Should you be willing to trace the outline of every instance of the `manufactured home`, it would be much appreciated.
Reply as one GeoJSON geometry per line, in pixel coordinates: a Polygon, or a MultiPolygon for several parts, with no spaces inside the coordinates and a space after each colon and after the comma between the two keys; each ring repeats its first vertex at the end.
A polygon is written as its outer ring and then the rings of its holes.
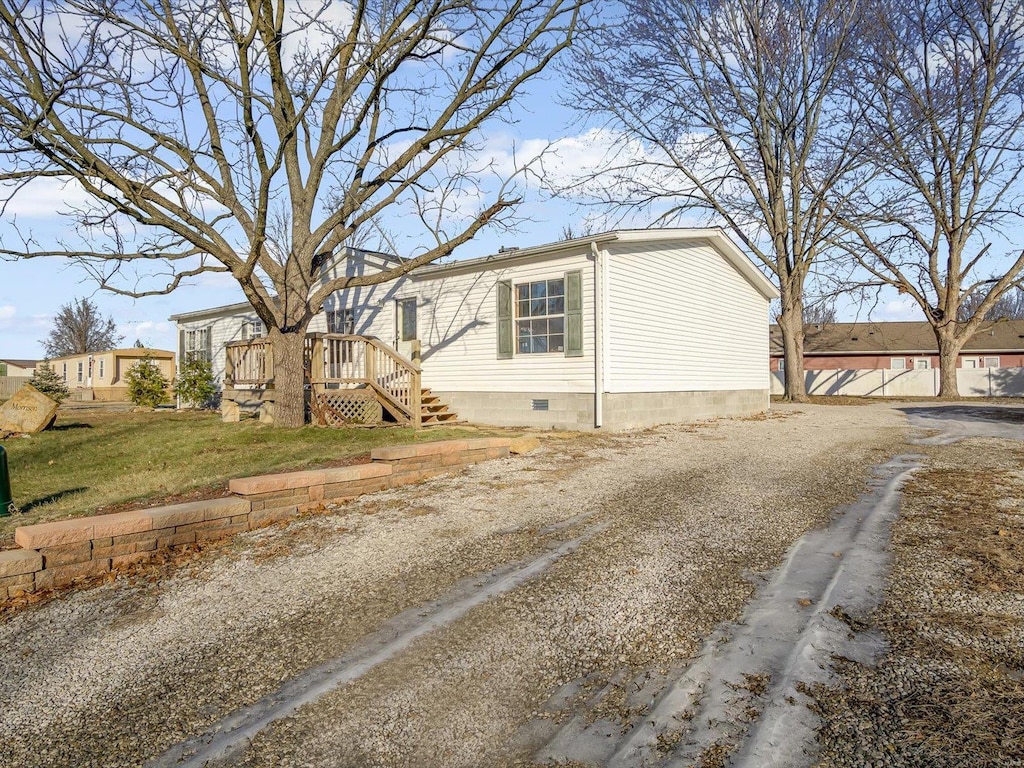
{"type": "Polygon", "coordinates": [[[140,347],[132,347],[89,353],[85,353],[55,358],[48,361],[49,366],[61,377],[70,390],[72,400],[122,402],[129,401],[127,372],[144,359],[150,359],[168,381],[173,381],[175,373],[174,351],[140,347]]]}
{"type": "MultiPolygon", "coordinates": [[[[372,417],[379,400],[382,414],[419,424],[458,419],[482,424],[573,429],[621,429],[761,412],[769,407],[769,376],[762,363],[769,353],[768,303],[778,292],[721,229],[661,229],[617,231],[528,248],[506,249],[492,256],[423,267],[396,281],[336,293],[309,328],[311,406],[315,413],[354,414],[353,400],[370,404],[357,418],[372,417]]],[[[210,360],[226,398],[238,401],[272,399],[272,373],[264,328],[248,305],[238,304],[172,316],[179,329],[179,360],[197,354],[210,360]]],[[[399,260],[388,255],[348,250],[332,266],[354,275],[382,269],[399,260]]]]}

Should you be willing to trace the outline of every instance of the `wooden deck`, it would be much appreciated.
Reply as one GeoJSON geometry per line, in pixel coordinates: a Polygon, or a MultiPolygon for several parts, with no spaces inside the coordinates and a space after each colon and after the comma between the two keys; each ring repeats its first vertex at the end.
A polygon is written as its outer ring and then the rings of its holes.
{"type": "MultiPolygon", "coordinates": [[[[421,427],[424,422],[420,365],[374,337],[356,335],[313,333],[306,337],[305,373],[310,392],[310,406],[315,420],[330,425],[345,423],[373,423],[381,421],[385,412],[398,423],[421,427]]],[[[224,389],[244,390],[263,400],[272,400],[274,373],[271,340],[262,338],[229,343],[226,348],[227,355],[224,389]]],[[[431,401],[426,422],[441,422],[449,419],[430,416],[448,412],[431,401]]]]}

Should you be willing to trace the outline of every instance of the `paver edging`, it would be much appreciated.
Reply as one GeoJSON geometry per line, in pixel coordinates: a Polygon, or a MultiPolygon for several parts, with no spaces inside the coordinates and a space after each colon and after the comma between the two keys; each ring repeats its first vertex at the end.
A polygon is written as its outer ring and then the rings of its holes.
{"type": "Polygon", "coordinates": [[[482,461],[508,457],[512,438],[478,438],[414,444],[373,449],[369,463],[318,470],[305,470],[234,479],[228,483],[232,496],[17,527],[14,539],[21,549],[0,551],[0,604],[39,590],[58,588],[152,558],[162,550],[232,535],[292,518],[304,511],[323,506],[326,502],[349,500],[365,494],[422,481],[482,461]]]}

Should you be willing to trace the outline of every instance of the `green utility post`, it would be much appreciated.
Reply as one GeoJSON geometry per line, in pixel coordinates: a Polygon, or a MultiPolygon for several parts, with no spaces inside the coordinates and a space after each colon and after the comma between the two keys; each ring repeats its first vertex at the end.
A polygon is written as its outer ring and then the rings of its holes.
{"type": "Polygon", "coordinates": [[[7,516],[11,514],[14,508],[10,483],[6,451],[0,444],[0,516],[7,516]]]}

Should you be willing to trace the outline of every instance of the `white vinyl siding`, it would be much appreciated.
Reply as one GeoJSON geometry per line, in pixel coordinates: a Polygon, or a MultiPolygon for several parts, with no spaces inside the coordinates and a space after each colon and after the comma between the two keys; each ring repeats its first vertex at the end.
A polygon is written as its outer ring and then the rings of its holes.
{"type": "Polygon", "coordinates": [[[768,390],[769,380],[764,362],[769,356],[767,300],[715,249],[707,245],[611,245],[607,261],[608,278],[607,315],[608,339],[606,390],[613,393],[644,392],[744,390],[768,390]]]}
{"type": "MultiPolygon", "coordinates": [[[[406,281],[400,280],[388,284],[360,288],[331,296],[325,304],[325,308],[312,319],[307,329],[309,333],[324,333],[328,332],[327,311],[351,316],[352,328],[356,334],[376,336],[391,346],[394,341],[391,310],[389,297],[406,281]]],[[[184,360],[184,355],[189,346],[185,336],[190,332],[209,328],[212,370],[215,380],[222,383],[226,365],[226,344],[243,340],[254,324],[258,322],[265,335],[266,330],[254,311],[242,309],[228,310],[221,308],[198,314],[193,319],[179,319],[177,323],[181,347],[178,351],[179,359],[184,360]]]]}
{"type": "Polygon", "coordinates": [[[531,392],[594,393],[594,388],[593,263],[586,246],[577,251],[508,265],[503,268],[481,268],[471,271],[418,276],[410,287],[420,298],[419,334],[422,345],[423,385],[438,391],[469,392],[531,392]],[[497,285],[500,280],[517,284],[562,279],[571,270],[580,270],[582,279],[583,356],[567,358],[564,353],[532,354],[516,354],[507,359],[499,359],[497,339],[497,285]]]}

